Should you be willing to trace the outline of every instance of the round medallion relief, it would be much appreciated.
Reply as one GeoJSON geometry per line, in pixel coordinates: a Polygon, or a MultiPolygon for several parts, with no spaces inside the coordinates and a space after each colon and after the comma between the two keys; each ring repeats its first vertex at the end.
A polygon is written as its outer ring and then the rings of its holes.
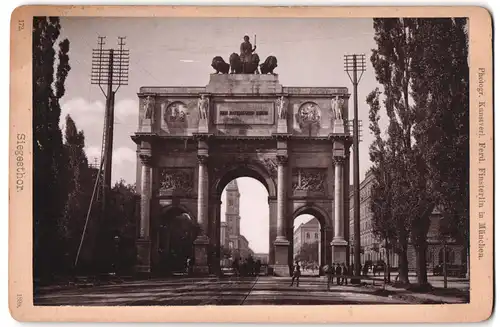
{"type": "Polygon", "coordinates": [[[186,121],[187,111],[187,107],[184,103],[180,102],[173,102],[167,107],[164,113],[164,118],[165,122],[182,122],[186,121]]]}
{"type": "Polygon", "coordinates": [[[302,104],[298,111],[299,119],[301,123],[316,123],[320,121],[321,115],[320,109],[318,105],[316,103],[310,102],[309,102],[302,104]]]}

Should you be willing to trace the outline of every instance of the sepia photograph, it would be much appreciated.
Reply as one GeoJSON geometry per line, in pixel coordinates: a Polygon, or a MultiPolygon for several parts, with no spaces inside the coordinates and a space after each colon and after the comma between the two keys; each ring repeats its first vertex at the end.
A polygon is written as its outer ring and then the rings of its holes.
{"type": "Polygon", "coordinates": [[[480,93],[477,85],[470,83],[491,74],[484,68],[471,72],[471,19],[463,9],[460,15],[441,16],[303,17],[295,15],[240,17],[189,17],[78,15],[40,15],[35,12],[25,24],[31,38],[31,130],[13,135],[17,147],[32,152],[30,162],[17,159],[15,189],[31,197],[31,226],[24,229],[31,245],[30,265],[32,305],[36,308],[52,307],[233,306],[347,306],[378,305],[449,307],[471,304],[471,277],[479,267],[471,262],[484,256],[493,259],[489,227],[471,216],[471,205],[485,208],[482,214],[490,217],[490,169],[471,171],[471,160],[492,160],[490,143],[470,142],[480,136],[486,117],[479,116],[479,132],[471,132],[471,120],[478,115],[476,105],[471,109],[471,89],[480,93]]]}

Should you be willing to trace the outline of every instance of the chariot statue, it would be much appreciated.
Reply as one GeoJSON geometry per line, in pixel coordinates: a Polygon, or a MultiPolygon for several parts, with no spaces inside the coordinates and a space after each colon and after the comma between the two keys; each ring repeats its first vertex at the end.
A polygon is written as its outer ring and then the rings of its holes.
{"type": "Polygon", "coordinates": [[[254,36],[254,46],[250,41],[249,36],[245,35],[243,41],[240,46],[240,54],[232,53],[229,58],[229,64],[225,62],[221,56],[214,57],[212,61],[212,67],[216,70],[216,74],[220,73],[225,74],[229,73],[234,74],[274,74],[274,70],[277,66],[277,60],[275,56],[268,56],[264,62],[259,65],[260,61],[259,55],[255,52],[256,48],[256,36],[254,36]]]}

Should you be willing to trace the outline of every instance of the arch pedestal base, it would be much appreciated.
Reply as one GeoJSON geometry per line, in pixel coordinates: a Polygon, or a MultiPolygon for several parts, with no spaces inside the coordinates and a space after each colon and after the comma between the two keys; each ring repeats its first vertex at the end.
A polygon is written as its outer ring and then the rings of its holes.
{"type": "Polygon", "coordinates": [[[135,268],[136,273],[141,274],[149,274],[151,271],[151,240],[138,239],[136,242],[137,256],[137,262],[135,268]]]}
{"type": "Polygon", "coordinates": [[[198,236],[194,243],[194,263],[193,272],[197,275],[208,275],[209,273],[208,261],[208,257],[209,237],[202,235],[204,236],[198,236]]]}
{"type": "Polygon", "coordinates": [[[347,259],[347,248],[348,244],[346,240],[340,239],[334,239],[330,244],[332,248],[332,263],[337,264],[337,263],[341,264],[345,263],[346,265],[348,264],[347,259]]]}
{"type": "Polygon", "coordinates": [[[287,239],[278,239],[274,241],[275,255],[275,260],[273,268],[275,276],[286,277],[290,277],[289,249],[290,243],[287,239]]]}

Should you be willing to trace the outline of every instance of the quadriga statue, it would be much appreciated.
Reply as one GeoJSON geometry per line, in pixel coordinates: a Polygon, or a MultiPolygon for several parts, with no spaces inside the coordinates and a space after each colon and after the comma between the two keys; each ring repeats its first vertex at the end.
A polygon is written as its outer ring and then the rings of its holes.
{"type": "MultiPolygon", "coordinates": [[[[255,53],[256,47],[249,42],[249,37],[245,35],[244,41],[240,46],[240,54],[236,53],[232,53],[229,58],[229,64],[225,62],[221,56],[214,57],[212,61],[212,67],[215,69],[217,74],[220,73],[227,74],[229,71],[233,74],[259,74],[259,66],[260,60],[259,55],[255,53]]],[[[274,70],[277,66],[277,58],[274,56],[269,56],[264,63],[260,65],[260,67],[262,74],[274,74],[274,70]]]]}

